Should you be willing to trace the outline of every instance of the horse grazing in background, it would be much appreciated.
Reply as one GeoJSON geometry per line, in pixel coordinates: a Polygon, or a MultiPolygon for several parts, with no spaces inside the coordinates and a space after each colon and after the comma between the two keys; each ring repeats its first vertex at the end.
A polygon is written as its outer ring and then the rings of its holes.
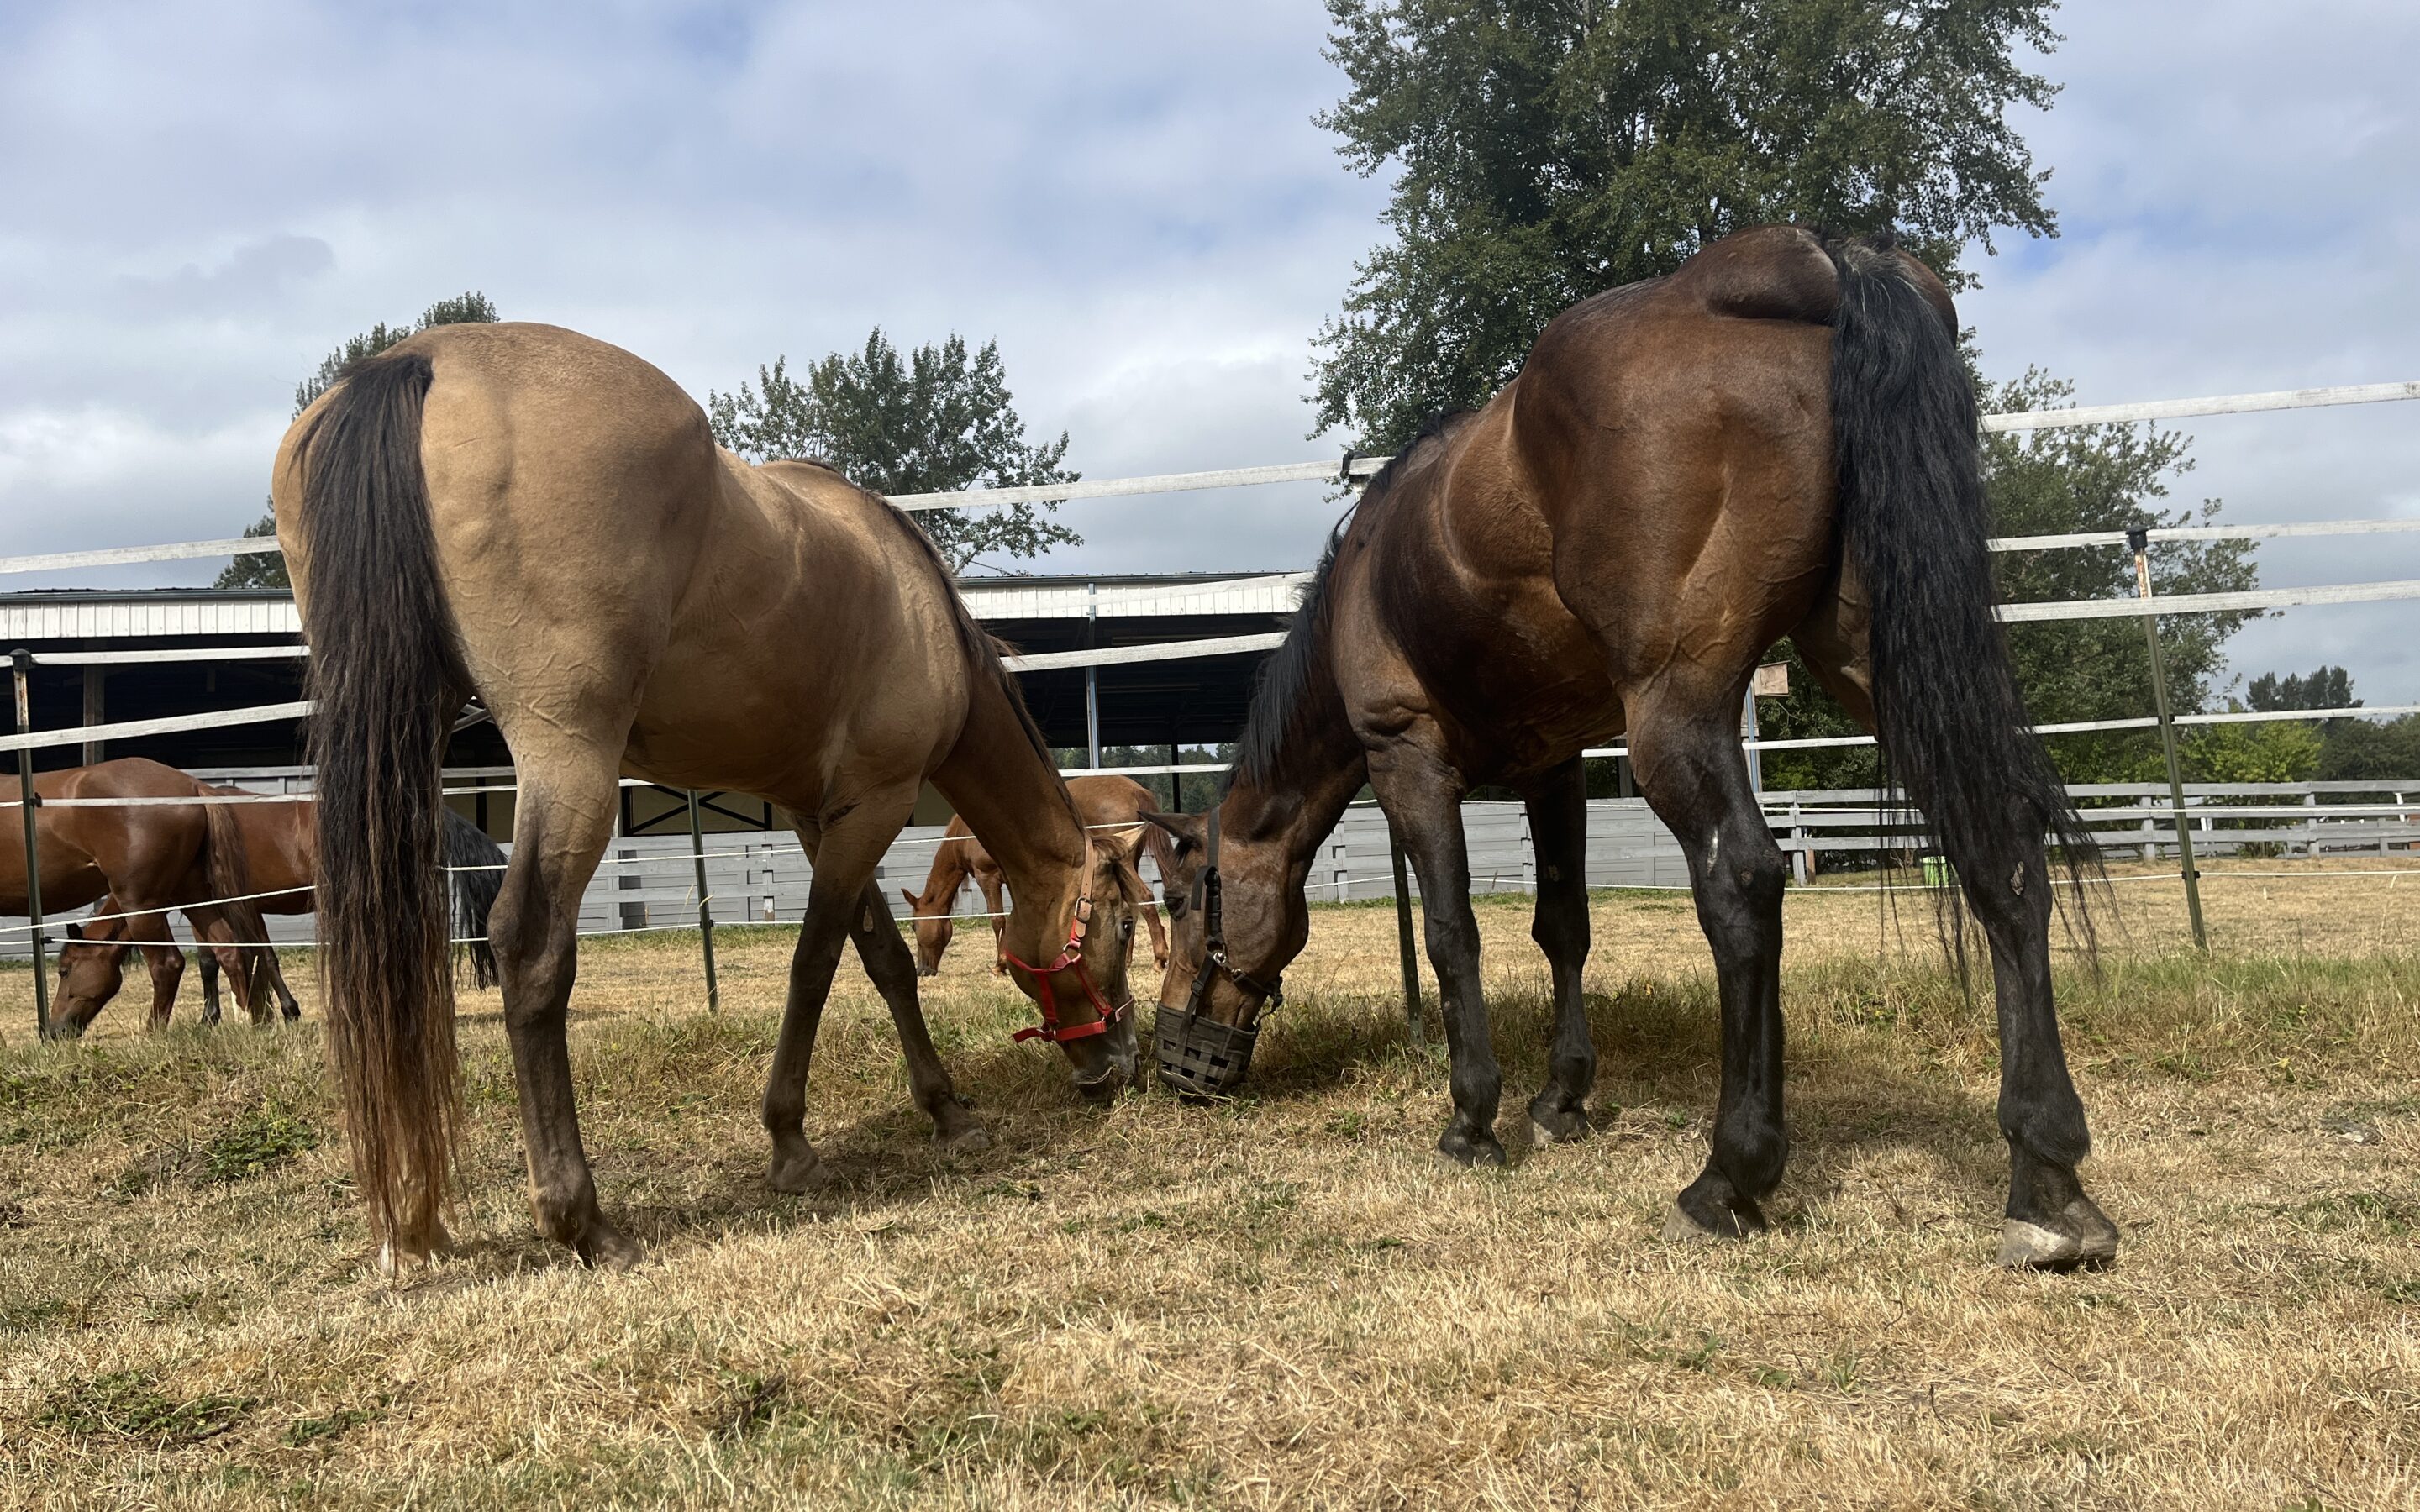
{"type": "MultiPolygon", "coordinates": [[[[1157,810],[1156,795],[1134,779],[1107,773],[1067,779],[1067,789],[1095,842],[1116,846],[1121,857],[1120,876],[1127,898],[1148,925],[1156,965],[1165,969],[1169,957],[1166,933],[1133,858],[1139,844],[1152,855],[1166,887],[1172,886],[1175,863],[1171,840],[1164,830],[1142,822],[1142,816],[1157,810]]],[[[954,936],[955,918],[949,910],[965,884],[971,877],[985,901],[996,945],[994,974],[1008,972],[1004,943],[1003,875],[999,865],[960,816],[953,815],[938,846],[923,893],[901,888],[913,923],[919,976],[933,977],[954,936]]]]}
{"type": "Polygon", "coordinates": [[[1164,819],[1201,878],[1205,906],[1180,917],[1157,1027],[1164,1078],[1183,1090],[1221,1090],[1243,1078],[1254,1021],[1307,937],[1306,880],[1315,849],[1366,779],[1417,866],[1451,1057],[1452,1116],[1439,1148],[1459,1161],[1497,1164],[1498,1071],[1481,988],[1459,801],[1474,784],[1507,784],[1526,797],[1539,872],[1533,935],[1551,963],[1557,1022],[1549,1081],[1528,1108],[1544,1139],[1583,1138],[1595,1061],[1580,985],[1588,948],[1582,750],[1623,734],[1644,796],[1684,848],[1720,987],[1723,1072],[1708,1162],[1668,1215],[1668,1234],[1736,1236],[1759,1229],[1786,1159],[1779,973],[1784,864],[1747,777],[1738,720],[1753,668],[1786,634],[1824,686],[1868,726],[1950,860],[1991,946],[2003,1055],[1998,1117],[2012,1160],[2001,1262],[2057,1268],[2114,1257],[2118,1234],[2079,1184],[2089,1136],[2054,1016],[2048,941],[2052,894],[2043,834],[2055,832],[2072,881],[2098,873],[2097,856],[2026,717],[1993,613],[1975,395],[1958,355],[1952,301],[1931,271],[1890,245],[1770,226],[1717,240],[1671,275],[1587,299],[1548,324],[1519,375],[1483,408],[1435,425],[1379,472],[1331,541],[1287,640],[1266,667],[1216,818],[1164,819]]]}
{"type": "MultiPolygon", "coordinates": [[[[94,924],[69,926],[70,940],[59,949],[59,986],[54,1013],[82,1031],[120,990],[126,954],[141,949],[154,992],[148,1026],[165,1026],[180,986],[185,962],[162,913],[124,917],[115,898],[102,899],[94,924]]],[[[316,911],[316,807],[310,798],[231,807],[261,914],[301,915],[316,911]]],[[[487,915],[502,885],[505,855],[483,831],[449,809],[442,816],[458,959],[467,958],[474,985],[489,989],[498,982],[492,948],[486,939],[487,915]]],[[[205,1025],[221,1023],[219,950],[234,943],[225,920],[207,912],[187,911],[198,945],[205,1025]]],[[[289,1024],[302,1015],[272,949],[255,952],[256,969],[289,1024]]],[[[249,1004],[256,1025],[271,1021],[265,993],[256,990],[249,1004]]],[[[200,784],[208,794],[234,795],[243,790],[200,784]]]]}
{"type": "Polygon", "coordinates": [[[488,929],[496,947],[538,1228],[593,1263],[631,1264],[641,1248],[602,1213],[578,1125],[566,1036],[581,896],[615,825],[618,776],[758,795],[787,810],[814,870],[763,1108],[775,1189],[800,1193],[828,1180],[802,1129],[808,1060],[843,945],[852,942],[895,1019],[913,1092],[948,1146],[985,1141],[931,1045],[912,961],[873,878],[927,779],[963,813],[1008,874],[1016,903],[1005,934],[1015,972],[1088,1096],[1111,1096],[1135,1068],[1134,1026],[1092,985],[1125,975],[1124,904],[1111,850],[1092,844],[996,644],[974,624],[933,545],[906,516],[820,463],[746,464],[716,446],[701,409],[660,371],[622,350],[554,327],[502,323],[436,327],[355,366],[287,433],[271,480],[275,518],[313,654],[311,745],[319,788],[319,954],[332,1047],[360,1186],[390,1261],[424,1258],[442,1242],[458,1096],[437,810],[440,757],[455,714],[473,693],[495,717],[519,774],[513,852],[488,929]]]}
{"type": "MultiPolygon", "coordinates": [[[[147,759],[126,758],[37,775],[37,842],[41,897],[46,913],[66,912],[110,897],[115,906],[103,911],[143,915],[165,935],[165,914],[178,908],[207,924],[213,942],[208,951],[229,972],[240,1000],[255,1004],[267,982],[253,960],[266,935],[233,806],[163,801],[208,796],[215,791],[175,769],[147,759]],[[137,806],[62,807],[67,799],[152,799],[137,806]]],[[[0,845],[0,914],[25,915],[30,905],[23,847],[0,845]]],[[[52,1037],[78,1037],[90,1018],[62,1011],[48,1026],[52,1037]]],[[[174,995],[173,980],[163,998],[157,975],[148,1027],[164,1027],[174,995]]]]}

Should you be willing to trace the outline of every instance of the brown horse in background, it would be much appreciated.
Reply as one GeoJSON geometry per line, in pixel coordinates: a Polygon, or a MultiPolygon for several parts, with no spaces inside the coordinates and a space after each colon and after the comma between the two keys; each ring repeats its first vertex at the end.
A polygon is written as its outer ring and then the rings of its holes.
{"type": "MultiPolygon", "coordinates": [[[[165,914],[181,908],[209,922],[219,942],[209,948],[232,978],[240,999],[251,1004],[266,979],[256,980],[252,947],[267,938],[237,825],[235,806],[156,801],[205,797],[212,791],[183,773],[147,759],[128,758],[36,775],[36,832],[41,896],[46,914],[62,913],[112,897],[113,911],[146,916],[165,934],[165,914]],[[153,799],[136,806],[60,807],[63,799],[153,799]]],[[[0,914],[25,915],[30,905],[23,846],[4,845],[0,853],[0,914]]],[[[173,980],[163,999],[158,975],[148,1027],[164,1027],[175,992],[173,980]]],[[[78,1037],[90,1019],[62,1012],[48,1026],[53,1037],[78,1037]]]]}
{"type": "Polygon", "coordinates": [[[1109,1096],[1133,1073],[1133,1018],[1109,1011],[1094,982],[1124,977],[1123,900],[1110,850],[1092,844],[996,644],[974,624],[933,545],[906,516],[822,465],[790,461],[752,468],[715,445],[704,412],[668,377],[629,353],[554,327],[504,323],[434,328],[354,368],[288,430],[274,467],[274,515],[313,652],[312,754],[319,775],[320,963],[333,1047],[361,1189],[391,1258],[423,1258],[441,1243],[458,1095],[436,811],[440,760],[454,716],[473,693],[493,713],[518,771],[513,856],[489,926],[501,971],[537,1227],[594,1263],[631,1264],[641,1248],[603,1215],[579,1131],[566,1035],[581,897],[615,825],[618,777],[757,795],[789,812],[814,872],[763,1107],[776,1190],[802,1192],[829,1180],[802,1128],[808,1060],[841,949],[851,941],[894,1016],[914,1095],[948,1145],[984,1140],[930,1043],[912,962],[873,876],[928,778],[984,838],[1015,889],[1006,946],[1087,1095],[1109,1096]]]}
{"type": "MultiPolygon", "coordinates": [[[[1095,843],[1114,844],[1120,852],[1120,875],[1126,895],[1149,928],[1156,965],[1164,969],[1169,960],[1167,934],[1133,859],[1138,844],[1148,851],[1160,871],[1164,888],[1172,887],[1176,874],[1172,841],[1167,832],[1142,820],[1158,809],[1156,794],[1132,779],[1107,773],[1067,779],[1067,789],[1095,843]]],[[[985,901],[996,946],[994,975],[1005,975],[1008,969],[1004,945],[1003,872],[961,816],[953,815],[938,846],[923,892],[901,888],[914,925],[919,976],[934,977],[954,936],[955,918],[949,910],[970,877],[985,901]]]]}
{"type": "Polygon", "coordinates": [[[2001,1262],[2059,1268],[2114,1257],[2118,1234],[2077,1180],[2089,1137],[2056,1029],[2047,942],[2053,893],[2043,833],[2056,834],[2071,875],[2097,872],[2097,856],[2025,713],[1993,615],[1976,397],[1956,348],[1956,311],[1932,271],[1892,247],[1773,226],[1715,241],[1671,276],[1587,299],[1548,324],[1520,374],[1483,409],[1435,426],[1381,471],[1332,539],[1288,640],[1268,664],[1216,819],[1166,819],[1200,868],[1205,906],[1180,918],[1157,1029],[1164,1077],[1182,1090],[1222,1090],[1244,1076],[1254,1020],[1307,937],[1305,884],[1315,848],[1366,780],[1416,864],[1451,1056],[1452,1116],[1439,1148],[1460,1161],[1497,1164],[1498,1072],[1481,987],[1459,802],[1474,784],[1507,784],[1526,796],[1540,874],[1533,933],[1551,964],[1558,1023],[1549,1081],[1528,1110],[1544,1139],[1583,1138],[1596,1060],[1580,989],[1589,941],[1581,751],[1623,734],[1641,791],[1685,850],[1720,988],[1723,1074],[1707,1165],[1676,1201],[1668,1234],[1737,1236],[1761,1228],[1786,1156],[1779,972],[1785,866],[1747,776],[1738,721],[1753,668],[1785,634],[1830,692],[1879,734],[1883,753],[1949,857],[1991,947],[2003,1056],[1998,1117],[2012,1161],[2001,1262]]]}
{"type": "MultiPolygon", "coordinates": [[[[69,926],[70,941],[59,949],[59,985],[54,1012],[82,1028],[90,1024],[121,988],[125,956],[132,949],[142,950],[154,992],[149,1027],[165,1026],[179,989],[186,962],[162,913],[112,918],[121,911],[113,898],[102,899],[97,923],[69,926]]],[[[307,915],[317,910],[316,801],[307,795],[285,801],[230,806],[261,914],[307,915]]],[[[474,986],[491,989],[497,981],[494,955],[485,936],[487,914],[502,886],[505,855],[483,831],[449,809],[442,816],[455,937],[469,962],[474,986]]],[[[199,949],[204,1025],[222,1022],[218,984],[221,952],[234,942],[225,919],[207,911],[186,910],[199,949]]],[[[248,1004],[255,1025],[270,1022],[267,995],[273,992],[285,1022],[298,1022],[302,1012],[271,948],[256,950],[256,989],[248,1004]]],[[[244,790],[204,784],[206,794],[237,795],[244,790]]]]}

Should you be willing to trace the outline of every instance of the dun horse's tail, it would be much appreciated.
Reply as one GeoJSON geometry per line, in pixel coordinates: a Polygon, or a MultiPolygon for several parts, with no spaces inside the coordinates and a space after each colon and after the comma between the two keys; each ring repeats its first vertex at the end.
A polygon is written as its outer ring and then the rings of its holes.
{"type": "Polygon", "coordinates": [[[495,955],[489,936],[488,917],[503,887],[505,854],[484,831],[448,808],[442,811],[445,861],[449,870],[454,937],[466,942],[474,985],[485,990],[496,986],[500,980],[495,955]]]}
{"type": "Polygon", "coordinates": [[[265,958],[269,932],[258,901],[248,896],[252,891],[247,854],[234,809],[225,805],[203,804],[206,844],[205,879],[212,898],[224,900],[217,907],[237,946],[236,958],[241,963],[237,980],[238,995],[256,1023],[265,1020],[272,963],[265,958]]]}
{"type": "MultiPolygon", "coordinates": [[[[2010,819],[2055,837],[2070,881],[2100,876],[2100,856],[2038,736],[2015,681],[1993,600],[1976,395],[1955,344],[1954,323],[1915,282],[1918,267],[1895,250],[1849,241],[1831,248],[1840,283],[1831,373],[1838,493],[1847,555],[1870,599],[1873,699],[1886,771],[1906,789],[1953,865],[1966,877],[2009,874],[2010,819]]],[[[2080,887],[2072,918],[2090,929],[2080,887]]],[[[1954,921],[1958,888],[1945,889],[1954,921]]]]}
{"type": "Polygon", "coordinates": [[[424,355],[387,354],[355,367],[312,423],[298,450],[304,474],[301,512],[314,713],[308,740],[318,786],[318,852],[319,956],[333,1058],[347,1116],[355,1171],[379,1238],[422,1252],[442,1239],[458,1096],[439,784],[442,755],[462,683],[440,586],[421,449],[422,407],[434,372],[424,355]]]}

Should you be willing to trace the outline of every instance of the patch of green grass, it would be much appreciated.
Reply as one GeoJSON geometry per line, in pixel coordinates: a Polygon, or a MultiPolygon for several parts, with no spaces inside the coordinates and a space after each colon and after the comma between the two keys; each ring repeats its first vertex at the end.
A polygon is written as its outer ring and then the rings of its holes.
{"type": "Polygon", "coordinates": [[[375,1420],[380,1415],[380,1408],[347,1408],[323,1416],[300,1418],[289,1424],[283,1436],[284,1443],[289,1447],[300,1448],[325,1443],[375,1420]]]}
{"type": "Polygon", "coordinates": [[[265,1097],[260,1104],[245,1114],[204,1147],[198,1158],[200,1180],[224,1184],[257,1178],[285,1165],[321,1143],[321,1134],[309,1122],[288,1112],[273,1099],[265,1097]]]}
{"type": "Polygon", "coordinates": [[[253,1397],[210,1394],[180,1400],[166,1396],[149,1372],[129,1369],[67,1384],[51,1395],[34,1422],[78,1438],[116,1438],[165,1449],[201,1443],[229,1429],[253,1407],[253,1397]]]}
{"type": "Polygon", "coordinates": [[[2284,1214],[2302,1227],[2321,1232],[2367,1229],[2397,1236],[2408,1234],[2420,1225],[2420,1206],[2388,1194],[2371,1192],[2334,1194],[2304,1202],[2287,1210],[2284,1214]]]}

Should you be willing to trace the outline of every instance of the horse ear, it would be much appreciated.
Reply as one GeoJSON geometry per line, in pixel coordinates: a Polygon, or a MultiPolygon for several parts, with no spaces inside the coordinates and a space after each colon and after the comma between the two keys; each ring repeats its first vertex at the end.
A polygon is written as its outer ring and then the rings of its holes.
{"type": "Polygon", "coordinates": [[[916,893],[903,887],[900,890],[901,895],[908,904],[912,917],[913,913],[920,905],[921,901],[916,893]]]}
{"type": "Polygon", "coordinates": [[[1171,815],[1156,811],[1145,811],[1137,816],[1173,836],[1182,847],[1202,848],[1206,845],[1206,822],[1199,815],[1171,815]]]}
{"type": "Polygon", "coordinates": [[[66,926],[66,933],[70,939],[79,941],[85,938],[84,928],[81,923],[71,922],[66,926]]]}

